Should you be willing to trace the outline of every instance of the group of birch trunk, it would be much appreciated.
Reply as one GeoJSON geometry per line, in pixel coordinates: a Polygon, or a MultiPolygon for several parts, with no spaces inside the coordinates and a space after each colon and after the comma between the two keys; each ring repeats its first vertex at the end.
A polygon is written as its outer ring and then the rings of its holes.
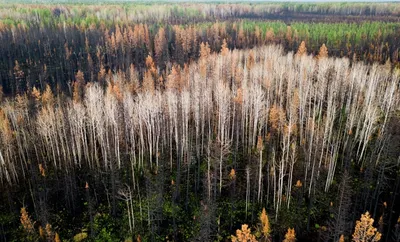
{"type": "MultiPolygon", "coordinates": [[[[230,182],[232,170],[247,184],[253,184],[255,193],[246,191],[246,202],[253,193],[255,202],[269,204],[278,213],[282,206],[290,207],[293,185],[302,186],[310,197],[318,189],[328,192],[339,168],[344,169],[354,162],[362,167],[377,166],[386,161],[379,159],[385,145],[388,123],[399,104],[399,74],[388,67],[376,64],[368,65],[343,58],[316,57],[301,53],[284,53],[281,46],[266,46],[248,50],[228,50],[224,46],[220,53],[210,53],[207,45],[202,44],[201,56],[198,61],[181,67],[174,66],[167,78],[159,77],[156,70],[148,71],[143,82],[138,80],[137,72],[108,74],[106,87],[96,83],[88,83],[82,93],[75,94],[73,99],[64,94],[54,95],[49,88],[41,93],[37,90],[2,102],[0,112],[0,176],[1,186],[16,185],[30,178],[29,168],[61,171],[67,173],[84,168],[96,172],[117,172],[122,169],[128,169],[132,177],[120,193],[126,202],[129,212],[133,207],[130,201],[139,187],[138,178],[139,171],[149,171],[156,175],[162,168],[176,174],[177,196],[182,178],[190,176],[181,173],[204,163],[207,170],[200,176],[204,177],[202,184],[207,200],[212,200],[219,196],[230,182]]],[[[134,226],[133,214],[130,218],[130,227],[134,226]]]]}

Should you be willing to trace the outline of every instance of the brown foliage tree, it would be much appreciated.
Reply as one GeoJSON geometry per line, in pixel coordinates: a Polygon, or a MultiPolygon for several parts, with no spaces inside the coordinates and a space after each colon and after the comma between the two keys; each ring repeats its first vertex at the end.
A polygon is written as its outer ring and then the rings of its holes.
{"type": "Polygon", "coordinates": [[[155,37],[154,44],[155,53],[156,61],[158,65],[162,69],[166,68],[165,67],[165,64],[166,58],[168,54],[166,53],[167,49],[167,41],[164,28],[160,27],[162,28],[159,28],[158,32],[155,37]]]}
{"type": "Polygon", "coordinates": [[[226,38],[225,40],[224,38],[223,43],[221,47],[221,55],[224,56],[225,56],[229,53],[229,49],[228,48],[226,38]]]}
{"type": "Polygon", "coordinates": [[[300,45],[296,54],[296,56],[300,56],[299,57],[305,54],[307,54],[307,50],[306,46],[305,41],[302,41],[300,45]]]}
{"type": "Polygon", "coordinates": [[[270,28],[266,33],[265,40],[268,42],[273,42],[275,40],[275,36],[274,32],[272,28],[270,28]]]}
{"type": "Polygon", "coordinates": [[[75,80],[73,84],[73,101],[76,102],[81,102],[82,99],[84,94],[84,86],[85,84],[84,75],[82,71],[78,70],[77,74],[75,76],[75,80]]]}
{"type": "Polygon", "coordinates": [[[318,59],[327,58],[328,56],[328,50],[325,44],[324,44],[320,47],[319,52],[317,56],[318,59]]]}

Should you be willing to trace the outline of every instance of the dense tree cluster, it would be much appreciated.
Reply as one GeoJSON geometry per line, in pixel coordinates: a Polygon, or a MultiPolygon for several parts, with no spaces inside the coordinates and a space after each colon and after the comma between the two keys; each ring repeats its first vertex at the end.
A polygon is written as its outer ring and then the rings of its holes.
{"type": "MultiPolygon", "coordinates": [[[[43,92],[47,84],[55,91],[72,94],[72,84],[79,69],[86,81],[99,81],[104,87],[104,76],[109,72],[113,74],[119,72],[128,73],[130,68],[135,68],[140,80],[144,79],[145,61],[149,54],[154,59],[156,72],[165,80],[168,75],[167,71],[173,66],[183,68],[185,64],[197,60],[200,55],[200,42],[208,42],[212,51],[219,51],[225,39],[227,48],[250,48],[272,43],[284,45],[285,51],[296,50],[303,40],[306,44],[308,53],[317,54],[324,43],[331,56],[346,57],[350,59],[391,64],[395,66],[399,66],[399,36],[400,24],[396,22],[370,22],[358,21],[351,23],[304,23],[296,16],[288,23],[277,21],[268,22],[262,21],[253,21],[251,16],[246,16],[246,12],[253,13],[258,7],[238,4],[240,5],[208,5],[217,8],[203,14],[195,14],[195,16],[205,16],[222,15],[216,18],[226,21],[210,22],[214,19],[194,20],[180,18],[173,14],[164,14],[172,19],[182,19],[182,24],[169,21],[160,26],[159,20],[163,14],[157,14],[154,20],[140,19],[141,15],[151,18],[153,11],[162,11],[158,5],[151,7],[127,7],[111,5],[103,9],[99,6],[93,5],[84,6],[82,11],[73,5],[60,7],[53,5],[48,6],[36,5],[19,6],[15,5],[5,5],[0,20],[0,42],[9,44],[0,46],[0,83],[6,96],[12,96],[30,91],[35,87],[43,92]],[[234,15],[229,19],[220,8],[244,14],[243,20],[234,15]]],[[[182,16],[189,17],[190,13],[182,12],[182,16]]],[[[191,8],[181,8],[187,11],[191,8]]],[[[178,7],[174,11],[180,11],[178,7]]]]}
{"type": "Polygon", "coordinates": [[[0,4],[0,58],[0,241],[288,241],[400,241],[400,162],[400,108],[399,4],[333,3],[189,3],[93,4],[88,2],[80,5],[36,4],[0,4]]]}
{"type": "Polygon", "coordinates": [[[45,19],[54,16],[63,19],[71,18],[75,20],[89,18],[93,15],[100,19],[112,19],[113,15],[120,12],[119,20],[125,20],[137,22],[159,22],[174,21],[178,22],[192,20],[200,21],[205,20],[218,20],[232,18],[275,18],[280,15],[285,15],[289,17],[293,15],[303,15],[307,16],[320,17],[324,19],[330,19],[336,16],[352,16],[356,19],[364,17],[372,19],[383,17],[387,20],[396,21],[400,15],[400,8],[398,4],[394,3],[356,3],[352,2],[330,3],[284,3],[264,2],[246,3],[246,1],[239,3],[206,2],[188,3],[169,2],[157,1],[157,4],[141,2],[136,3],[115,4],[115,1],[104,0],[100,2],[89,0],[83,0],[78,2],[84,4],[74,5],[70,1],[68,5],[60,5],[65,0],[58,0],[51,4],[35,4],[30,1],[22,0],[11,1],[7,0],[2,5],[0,12],[6,19],[16,17],[21,21],[34,22],[41,22],[36,14],[44,14],[45,19]],[[27,3],[34,7],[33,11],[20,10],[24,8],[27,3]],[[102,7],[107,6],[107,11],[102,7]]]}
{"type": "MultiPolygon", "coordinates": [[[[292,52],[285,54],[281,46],[268,46],[246,50],[228,50],[225,44],[219,53],[212,53],[208,44],[201,43],[199,60],[183,66],[172,66],[166,79],[157,71],[154,59],[150,55],[146,58],[142,82],[138,78],[140,74],[135,68],[114,74],[101,70],[96,74],[102,81],[85,83],[82,73],[78,71],[75,78],[72,98],[62,94],[55,95],[48,85],[43,92],[36,89],[4,100],[0,109],[1,139],[0,153],[2,190],[12,199],[15,187],[30,189],[29,199],[42,226],[53,221],[50,211],[61,206],[49,196],[48,191],[56,189],[65,195],[66,207],[79,213],[79,193],[87,192],[87,205],[92,223],[93,211],[97,205],[106,202],[114,216],[122,212],[118,201],[124,201],[129,225],[127,234],[142,233],[155,239],[156,234],[163,233],[175,238],[209,240],[216,233],[223,237],[222,229],[232,230],[237,223],[250,219],[260,206],[266,206],[275,221],[274,236],[282,236],[289,226],[296,228],[296,236],[301,236],[300,231],[310,231],[310,223],[322,223],[325,229],[317,233],[328,238],[338,238],[343,234],[350,237],[355,217],[367,209],[384,220],[381,231],[390,236],[398,211],[386,216],[386,207],[396,205],[396,193],[390,193],[389,181],[394,178],[399,185],[397,152],[393,152],[393,125],[399,105],[399,73],[384,65],[366,65],[360,62],[350,63],[347,58],[327,58],[324,46],[316,58],[306,54],[305,42],[301,44],[296,54],[292,52]],[[189,209],[185,216],[201,216],[201,220],[191,219],[198,228],[188,235],[180,231],[179,205],[189,209]],[[232,212],[243,206],[242,215],[221,214],[226,196],[231,202],[228,210],[232,212]],[[163,230],[162,224],[170,220],[174,227],[170,233],[163,230]],[[171,206],[171,215],[166,214],[165,206],[171,206]]],[[[95,228],[91,225],[89,229],[93,236],[95,228]]],[[[293,232],[289,229],[288,242],[293,232]]]]}

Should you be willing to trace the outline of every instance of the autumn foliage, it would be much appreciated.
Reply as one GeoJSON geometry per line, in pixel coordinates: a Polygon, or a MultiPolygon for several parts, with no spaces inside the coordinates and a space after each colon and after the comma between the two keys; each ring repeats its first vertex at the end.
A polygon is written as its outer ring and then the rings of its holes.
{"type": "Polygon", "coordinates": [[[381,233],[377,232],[377,228],[373,227],[374,220],[375,219],[371,218],[369,213],[367,210],[367,212],[361,215],[361,219],[356,222],[355,230],[352,236],[353,237],[352,241],[357,242],[373,242],[380,241],[381,239],[381,233]]]}

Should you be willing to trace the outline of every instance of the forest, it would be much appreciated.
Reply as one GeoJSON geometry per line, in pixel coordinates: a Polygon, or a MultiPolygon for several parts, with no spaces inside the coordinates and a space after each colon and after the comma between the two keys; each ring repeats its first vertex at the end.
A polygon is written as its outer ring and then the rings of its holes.
{"type": "Polygon", "coordinates": [[[0,4],[0,241],[70,242],[89,241],[201,241],[274,242],[317,241],[400,242],[400,3],[362,3],[174,2],[79,2],[29,3],[18,0],[0,4]]]}

